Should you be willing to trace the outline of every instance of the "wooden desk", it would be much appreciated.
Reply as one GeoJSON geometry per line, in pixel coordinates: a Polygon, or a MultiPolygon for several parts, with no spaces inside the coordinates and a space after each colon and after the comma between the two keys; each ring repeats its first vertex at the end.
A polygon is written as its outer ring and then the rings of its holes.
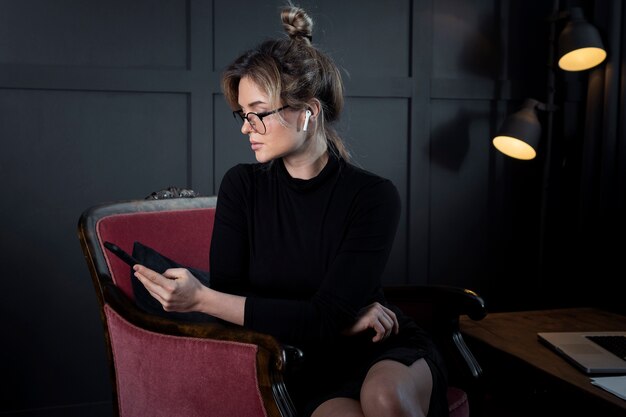
{"type": "Polygon", "coordinates": [[[461,320],[461,330],[468,343],[477,342],[486,346],[494,352],[503,353],[517,359],[542,374],[561,382],[572,393],[581,394],[581,398],[586,396],[606,404],[611,404],[610,409],[614,409],[617,415],[626,415],[626,401],[619,398],[591,384],[589,376],[584,374],[560,356],[537,340],[537,332],[558,331],[579,331],[626,330],[626,317],[595,309],[584,308],[564,309],[499,313],[491,313],[483,320],[475,322],[464,316],[461,320]]]}

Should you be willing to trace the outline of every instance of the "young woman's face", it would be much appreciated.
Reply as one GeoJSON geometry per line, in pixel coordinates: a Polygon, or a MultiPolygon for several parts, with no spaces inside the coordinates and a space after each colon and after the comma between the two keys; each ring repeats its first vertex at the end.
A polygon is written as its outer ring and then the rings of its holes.
{"type": "MultiPolygon", "coordinates": [[[[265,133],[263,134],[263,127],[259,121],[255,130],[248,121],[244,121],[241,129],[242,133],[248,136],[257,161],[263,163],[282,157],[294,155],[306,151],[306,132],[301,129],[303,121],[301,119],[304,112],[287,107],[281,111],[263,117],[262,122],[265,126],[265,133]]],[[[239,81],[238,96],[238,101],[244,114],[251,112],[257,113],[270,112],[278,109],[284,105],[273,106],[270,102],[267,95],[248,77],[244,77],[239,81]]]]}

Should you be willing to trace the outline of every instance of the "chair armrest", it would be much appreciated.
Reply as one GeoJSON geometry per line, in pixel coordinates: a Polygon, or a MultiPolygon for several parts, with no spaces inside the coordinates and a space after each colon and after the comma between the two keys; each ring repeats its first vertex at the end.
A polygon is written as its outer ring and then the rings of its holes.
{"type": "Polygon", "coordinates": [[[481,320],[487,315],[487,311],[484,301],[478,294],[471,290],[459,287],[442,285],[404,285],[402,286],[388,286],[384,288],[385,297],[393,302],[406,302],[429,303],[435,304],[445,308],[449,314],[457,316],[466,315],[475,320],[481,320]]]}
{"type": "MultiPolygon", "coordinates": [[[[295,408],[284,383],[284,376],[287,370],[287,364],[297,366],[302,354],[300,350],[291,346],[283,346],[272,336],[241,327],[220,322],[188,322],[156,316],[145,312],[137,307],[135,303],[126,296],[119,287],[110,281],[104,283],[102,287],[103,302],[108,305],[130,323],[147,331],[174,336],[208,339],[256,345],[257,349],[257,376],[260,389],[271,393],[276,405],[278,414],[268,408],[268,416],[279,415],[283,417],[292,417],[296,415],[295,408]]],[[[272,407],[267,402],[266,407],[272,407]]]]}
{"type": "Polygon", "coordinates": [[[411,317],[422,327],[431,334],[449,363],[457,369],[463,369],[462,374],[469,373],[474,380],[482,376],[482,368],[466,344],[460,331],[459,321],[460,315],[466,315],[474,320],[481,320],[486,316],[487,312],[484,301],[478,294],[468,289],[453,286],[435,285],[407,285],[384,287],[385,298],[392,304],[396,305],[405,313],[411,317]]]}
{"type": "Polygon", "coordinates": [[[208,338],[227,341],[232,341],[257,345],[268,352],[274,359],[278,369],[283,371],[285,354],[282,347],[274,337],[237,326],[232,326],[216,322],[201,323],[197,322],[188,322],[156,316],[145,312],[139,308],[114,284],[104,284],[104,301],[131,323],[147,330],[168,335],[199,338],[208,338]]]}

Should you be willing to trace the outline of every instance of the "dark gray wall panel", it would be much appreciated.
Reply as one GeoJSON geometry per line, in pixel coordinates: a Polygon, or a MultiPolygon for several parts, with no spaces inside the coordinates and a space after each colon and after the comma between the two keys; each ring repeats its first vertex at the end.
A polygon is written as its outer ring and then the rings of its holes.
{"type": "Polygon", "coordinates": [[[3,255],[0,267],[5,277],[0,323],[10,337],[3,338],[0,374],[10,382],[0,394],[2,408],[29,408],[108,400],[108,378],[96,300],[89,274],[81,254],[76,232],[78,217],[84,209],[100,202],[119,199],[142,198],[152,191],[174,184],[185,184],[187,180],[188,151],[187,100],[186,95],[77,92],[25,90],[0,90],[0,126],[4,146],[0,155],[0,177],[3,181],[4,202],[0,219],[0,251],[3,255]]]}
{"type": "Polygon", "coordinates": [[[383,2],[353,0],[340,2],[328,0],[315,2],[320,11],[313,14],[318,26],[316,31],[314,26],[314,41],[319,43],[320,47],[334,57],[338,65],[343,68],[350,74],[357,76],[374,75],[381,77],[405,77],[409,75],[409,66],[411,51],[410,34],[410,18],[411,2],[407,0],[394,0],[383,2]]]}
{"type": "Polygon", "coordinates": [[[498,56],[499,40],[494,21],[497,21],[496,6],[497,0],[450,0],[433,2],[433,42],[436,46],[433,50],[433,73],[435,78],[451,79],[464,78],[484,79],[491,80],[497,77],[499,68],[498,56]]]}
{"type": "Polygon", "coordinates": [[[183,94],[106,93],[24,90],[1,90],[0,98],[3,135],[13,143],[0,154],[2,170],[13,175],[12,183],[32,196],[53,189],[60,190],[70,186],[74,192],[93,193],[100,201],[112,198],[136,197],[155,188],[163,188],[171,183],[184,185],[187,181],[188,148],[187,97],[183,94]],[[26,160],[29,169],[23,168],[26,160]]]}
{"type": "Polygon", "coordinates": [[[23,2],[0,2],[0,62],[19,64],[137,68],[187,68],[187,1],[149,0],[115,0],[103,2],[95,0],[66,0],[62,1],[31,0],[23,2]]]}
{"type": "Polygon", "coordinates": [[[446,284],[472,287],[478,284],[481,278],[487,276],[488,255],[487,251],[490,232],[489,217],[490,165],[489,160],[492,149],[489,139],[489,101],[446,101],[434,100],[432,104],[431,169],[431,194],[429,200],[431,205],[430,234],[431,255],[430,260],[430,278],[432,284],[446,284]]]}

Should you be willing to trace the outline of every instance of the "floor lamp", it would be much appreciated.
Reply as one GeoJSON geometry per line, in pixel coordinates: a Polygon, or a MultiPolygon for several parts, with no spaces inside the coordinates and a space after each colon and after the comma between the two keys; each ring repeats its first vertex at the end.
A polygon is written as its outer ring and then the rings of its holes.
{"type": "Polygon", "coordinates": [[[559,0],[554,0],[553,13],[550,20],[546,103],[533,99],[526,99],[520,109],[506,118],[492,141],[495,148],[509,157],[520,160],[530,160],[535,158],[542,136],[542,126],[537,116],[537,111],[547,111],[545,123],[545,147],[541,201],[538,272],[538,289],[542,286],[544,263],[544,251],[550,166],[552,148],[554,112],[559,109],[555,106],[556,74],[556,63],[562,71],[583,71],[595,67],[603,62],[607,55],[598,30],[585,20],[582,9],[577,7],[563,12],[559,11],[559,0]],[[564,19],[568,19],[567,23],[556,40],[557,22],[564,19]]]}

